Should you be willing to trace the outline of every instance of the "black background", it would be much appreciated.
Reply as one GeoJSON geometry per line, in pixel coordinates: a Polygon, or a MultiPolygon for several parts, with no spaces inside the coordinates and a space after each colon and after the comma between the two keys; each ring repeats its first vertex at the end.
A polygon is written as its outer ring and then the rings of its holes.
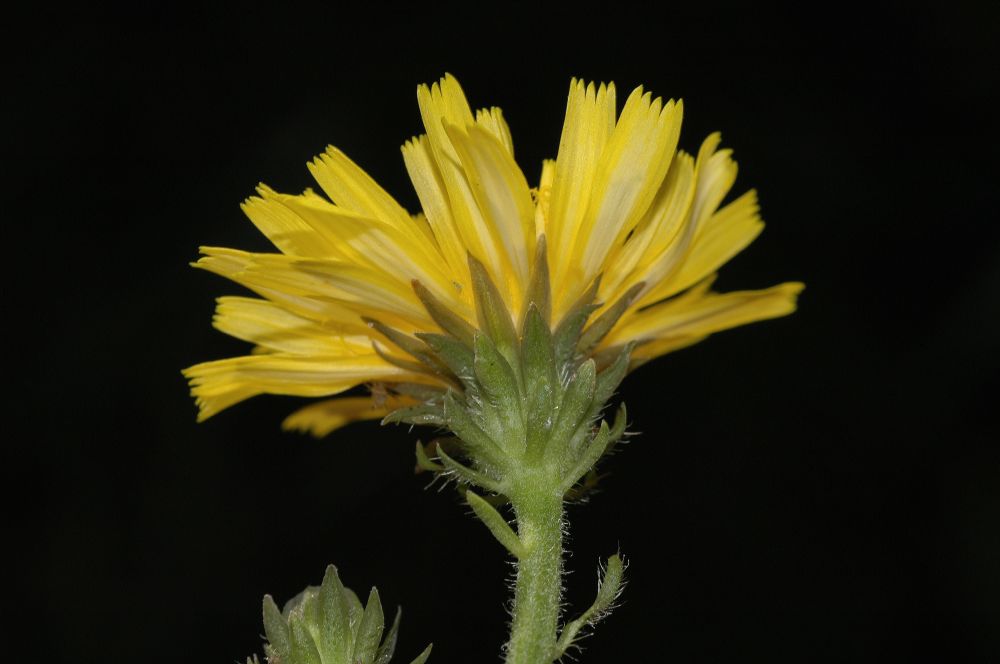
{"type": "Polygon", "coordinates": [[[519,162],[532,182],[544,157],[555,157],[569,77],[616,81],[622,98],[636,84],[685,101],[684,149],[695,150],[706,133],[719,129],[742,167],[736,191],[758,188],[768,229],[721,273],[720,289],[762,288],[789,279],[808,283],[795,316],[725,333],[639,369],[621,389],[639,436],[606,466],[611,473],[589,505],[571,508],[568,601],[578,611],[593,595],[597,561],[620,547],[631,561],[625,603],[587,642],[582,661],[996,661],[1000,654],[1000,462],[996,421],[1000,269],[996,199],[997,12],[985,3],[854,11],[837,3],[809,10],[660,7],[666,19],[620,2],[594,10],[493,6],[393,9],[372,4],[364,18],[335,3],[321,9],[55,13],[8,25],[31,42],[10,54],[3,158],[16,205],[6,208],[8,369],[8,548],[20,554],[7,607],[26,620],[7,648],[30,643],[36,662],[231,662],[260,649],[259,601],[265,591],[285,600],[337,563],[347,584],[363,591],[377,583],[388,606],[404,605],[400,662],[434,640],[436,662],[495,662],[505,633],[508,562],[485,529],[466,515],[452,490],[436,491],[412,473],[414,431],[361,423],[321,441],[279,432],[279,422],[300,400],[263,396],[197,426],[180,368],[247,350],[209,327],[214,298],[239,288],[188,266],[202,244],[266,251],[268,245],[237,208],[259,180],[293,193],[311,184],[304,163],[331,142],[342,148],[410,209],[417,207],[397,148],[420,129],[414,87],[450,71],[460,79],[473,106],[500,105],[512,128],[519,162]]]}

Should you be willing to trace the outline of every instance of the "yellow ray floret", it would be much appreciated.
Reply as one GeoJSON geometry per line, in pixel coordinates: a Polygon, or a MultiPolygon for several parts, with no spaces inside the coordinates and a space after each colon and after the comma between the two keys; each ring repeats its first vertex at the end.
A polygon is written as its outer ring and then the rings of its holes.
{"type": "Polygon", "coordinates": [[[472,111],[458,82],[448,74],[436,84],[418,87],[417,98],[426,133],[404,143],[401,154],[423,210],[412,215],[344,153],[332,146],[307,165],[322,193],[281,194],[263,185],[242,205],[246,215],[276,248],[277,254],[208,247],[195,265],[239,283],[260,297],[220,297],[214,323],[219,330],[255,345],[250,355],[199,364],[185,370],[203,419],[245,399],[264,393],[317,397],[337,394],[361,384],[398,386],[397,391],[376,390],[378,397],[341,397],[307,406],[286,419],[285,428],[321,436],[351,421],[377,418],[420,399],[408,395],[416,384],[446,390],[455,384],[399,350],[418,335],[476,328],[477,318],[469,256],[487,273],[518,330],[542,259],[551,280],[551,317],[554,326],[599,277],[597,316],[628,292],[631,304],[592,354],[636,342],[632,366],[699,341],[720,330],[792,313],[803,285],[792,281],[759,291],[712,292],[714,274],[763,230],[756,191],[730,196],[738,168],[717,133],[706,138],[694,156],[677,149],[683,115],[682,101],[663,100],[638,87],[617,114],[615,85],[572,80],[556,159],[545,162],[534,190],[515,161],[511,132],[499,108],[472,111]]]}

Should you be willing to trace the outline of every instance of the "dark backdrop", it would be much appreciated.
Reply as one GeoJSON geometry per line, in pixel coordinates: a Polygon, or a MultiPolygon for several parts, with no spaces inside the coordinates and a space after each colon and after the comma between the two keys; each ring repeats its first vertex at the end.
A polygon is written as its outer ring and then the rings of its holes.
{"type": "Polygon", "coordinates": [[[214,298],[240,289],[188,266],[202,244],[267,249],[237,206],[259,180],[293,193],[311,184],[304,163],[330,143],[340,146],[412,210],[416,205],[397,149],[420,128],[414,89],[450,70],[461,80],[473,105],[501,105],[512,127],[519,161],[533,182],[544,157],[555,157],[569,77],[615,81],[623,94],[637,84],[686,101],[682,147],[693,151],[707,133],[720,128],[742,166],[737,189],[759,188],[768,229],[721,273],[721,289],[755,288],[794,278],[808,283],[796,315],[726,333],[641,368],[621,389],[640,436],[606,466],[611,473],[589,505],[571,508],[568,599],[577,611],[591,600],[597,561],[620,547],[631,562],[625,603],[587,642],[583,661],[995,661],[1000,654],[1000,461],[996,420],[1000,268],[996,205],[997,11],[951,3],[937,9],[778,11],[665,8],[666,19],[620,3],[592,11],[496,7],[454,11],[373,7],[363,19],[335,3],[318,10],[52,13],[7,25],[29,41],[8,57],[4,167],[13,178],[15,207],[4,214],[11,279],[4,288],[9,332],[7,451],[9,548],[21,554],[7,605],[24,619],[23,640],[41,662],[230,662],[260,649],[259,601],[266,591],[287,599],[337,562],[347,583],[363,591],[377,583],[388,606],[402,604],[401,662],[433,639],[437,662],[495,662],[504,637],[509,566],[486,530],[467,516],[452,491],[429,490],[412,472],[414,431],[361,423],[320,442],[278,431],[297,399],[261,397],[197,426],[180,368],[247,350],[209,327],[214,298]]]}

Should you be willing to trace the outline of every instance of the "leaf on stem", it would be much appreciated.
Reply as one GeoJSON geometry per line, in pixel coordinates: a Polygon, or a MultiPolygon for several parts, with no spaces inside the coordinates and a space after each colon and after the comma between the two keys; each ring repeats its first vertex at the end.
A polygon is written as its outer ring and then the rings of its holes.
{"type": "Polygon", "coordinates": [[[593,604],[578,618],[565,626],[556,645],[556,651],[553,656],[553,660],[561,658],[573,643],[581,629],[595,624],[601,619],[613,608],[613,604],[620,594],[623,588],[622,584],[623,578],[624,566],[619,553],[609,558],[607,566],[603,576],[599,581],[597,596],[593,604]]]}
{"type": "Polygon", "coordinates": [[[466,491],[466,500],[477,516],[483,522],[498,541],[516,558],[522,558],[524,554],[524,545],[520,539],[500,513],[484,499],[472,491],[466,491]]]}
{"type": "Polygon", "coordinates": [[[446,469],[451,471],[463,481],[479,486],[489,491],[497,493],[501,493],[501,487],[499,483],[483,474],[459,463],[450,457],[443,449],[439,448],[438,454],[446,469]]]}
{"type": "Polygon", "coordinates": [[[410,664],[424,664],[428,659],[430,655],[432,650],[433,644],[429,644],[425,650],[416,658],[410,664]]]}

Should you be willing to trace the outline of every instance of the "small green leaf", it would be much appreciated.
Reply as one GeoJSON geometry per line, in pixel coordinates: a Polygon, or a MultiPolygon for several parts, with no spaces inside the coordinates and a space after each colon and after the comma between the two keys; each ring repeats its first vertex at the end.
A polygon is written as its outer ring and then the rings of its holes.
{"type": "Polygon", "coordinates": [[[412,406],[397,409],[392,411],[382,419],[381,424],[398,423],[407,423],[417,425],[431,425],[436,426],[443,425],[445,421],[443,407],[441,404],[431,403],[423,403],[412,406]]]}
{"type": "Polygon", "coordinates": [[[627,424],[627,412],[625,403],[621,403],[617,411],[610,433],[610,441],[612,445],[621,438],[625,431],[627,424]]]}
{"type": "Polygon", "coordinates": [[[401,608],[397,608],[394,620],[382,644],[378,649],[375,659],[374,664],[389,664],[394,654],[398,637],[398,633],[401,617],[401,608]]]}
{"type": "Polygon", "coordinates": [[[606,421],[602,421],[598,431],[593,437],[590,442],[564,478],[561,487],[561,492],[565,495],[576,483],[581,478],[591,470],[604,453],[612,440],[610,429],[606,421]]]}
{"type": "Polygon", "coordinates": [[[578,618],[565,626],[556,645],[556,652],[552,655],[553,660],[561,658],[572,644],[580,630],[585,627],[594,625],[610,611],[614,602],[621,593],[624,566],[618,553],[608,559],[607,567],[599,584],[597,596],[593,604],[578,618]]]}
{"type": "Polygon", "coordinates": [[[450,457],[444,450],[439,448],[438,453],[439,457],[448,470],[452,471],[456,475],[463,481],[477,485],[489,491],[497,493],[501,493],[501,487],[499,483],[481,473],[459,463],[450,457]]]}
{"type": "Polygon", "coordinates": [[[474,367],[477,380],[483,395],[489,404],[493,406],[504,423],[504,430],[507,440],[523,440],[524,415],[518,383],[513,369],[488,336],[478,332],[475,338],[475,354],[474,367]]]}
{"type": "Polygon", "coordinates": [[[418,440],[416,443],[416,453],[417,467],[420,469],[433,472],[440,472],[444,470],[444,467],[436,463],[430,459],[423,444],[418,440]]]}
{"type": "Polygon", "coordinates": [[[635,346],[635,342],[629,342],[622,349],[615,361],[597,376],[594,398],[594,406],[599,411],[610,398],[628,372],[630,356],[635,346]]]}
{"type": "Polygon", "coordinates": [[[561,394],[561,387],[557,377],[551,333],[538,309],[533,305],[528,308],[524,323],[524,330],[521,346],[522,368],[524,376],[524,397],[526,404],[526,437],[528,454],[538,459],[544,451],[553,423],[554,406],[561,394]]]}
{"type": "Polygon", "coordinates": [[[524,302],[524,310],[521,321],[526,321],[528,311],[533,305],[537,310],[547,328],[551,318],[551,289],[547,255],[546,239],[544,233],[538,237],[535,254],[524,302]]]}
{"type": "Polygon", "coordinates": [[[580,336],[588,318],[598,307],[594,302],[600,282],[600,276],[598,276],[587,291],[573,304],[556,327],[553,338],[556,360],[559,367],[566,366],[576,357],[580,336]]]}
{"type": "Polygon", "coordinates": [[[453,337],[431,333],[417,333],[416,336],[428,346],[434,353],[449,369],[455,375],[467,386],[474,381],[474,354],[472,350],[472,337],[469,346],[453,337]]]}
{"type": "Polygon", "coordinates": [[[384,349],[381,344],[374,340],[371,343],[374,351],[384,360],[389,363],[412,373],[425,374],[431,374],[435,373],[430,368],[425,365],[412,361],[393,356],[384,349]]]}
{"type": "Polygon", "coordinates": [[[477,316],[480,329],[489,335],[500,351],[512,362],[517,359],[510,354],[516,351],[517,338],[510,312],[483,264],[470,253],[468,258],[476,306],[477,316]]]}
{"type": "MultiPolygon", "coordinates": [[[[599,373],[609,367],[619,356],[626,344],[616,344],[614,345],[602,348],[591,353],[590,357],[594,359],[599,373]]],[[[636,346],[644,342],[641,341],[636,343],[636,346]]]]}
{"type": "Polygon", "coordinates": [[[591,324],[581,335],[577,349],[581,354],[588,354],[608,334],[646,284],[643,282],[639,282],[633,286],[591,324]]]}
{"type": "Polygon", "coordinates": [[[392,343],[427,367],[438,373],[448,373],[448,369],[435,357],[427,351],[426,346],[417,339],[392,328],[374,319],[363,316],[362,320],[370,327],[384,336],[392,343]]]}
{"type": "Polygon", "coordinates": [[[596,382],[596,369],[593,360],[588,360],[579,366],[576,373],[565,390],[556,422],[552,429],[550,440],[557,443],[557,449],[565,449],[579,429],[588,422],[594,399],[594,393],[596,382]]]}
{"type": "Polygon", "coordinates": [[[619,597],[621,591],[624,572],[624,564],[619,554],[617,553],[609,558],[607,567],[598,591],[597,598],[591,608],[591,616],[605,612],[612,607],[613,602],[619,597]]]}
{"type": "Polygon", "coordinates": [[[291,656],[291,650],[289,629],[286,620],[270,595],[265,595],[263,601],[263,621],[266,637],[271,647],[283,660],[288,661],[291,656]]]}
{"type": "Polygon", "coordinates": [[[420,401],[428,401],[438,399],[444,396],[446,390],[442,388],[416,383],[393,383],[390,388],[398,394],[411,397],[420,401]]]}
{"type": "Polygon", "coordinates": [[[522,558],[524,554],[524,546],[520,539],[500,513],[484,499],[471,491],[466,491],[466,497],[467,501],[475,513],[491,532],[498,541],[516,558],[522,558]]]}
{"type": "Polygon", "coordinates": [[[373,587],[368,598],[354,647],[353,656],[351,660],[351,664],[373,664],[381,640],[384,627],[384,615],[377,589],[373,587]]]}
{"type": "Polygon", "coordinates": [[[328,565],[318,596],[319,620],[320,629],[319,642],[323,660],[330,662],[346,662],[350,656],[353,638],[351,628],[349,602],[344,587],[339,578],[336,567],[328,565]]]}
{"type": "Polygon", "coordinates": [[[353,641],[356,637],[362,616],[364,612],[364,608],[360,600],[355,592],[349,588],[343,586],[343,595],[348,608],[349,623],[351,630],[351,638],[353,641]]]}
{"type": "Polygon", "coordinates": [[[433,644],[429,644],[425,650],[416,658],[410,664],[425,664],[427,661],[431,653],[433,644]]]}
{"type": "Polygon", "coordinates": [[[431,317],[445,332],[451,335],[461,342],[471,347],[473,339],[474,329],[468,322],[442,303],[425,287],[419,281],[413,280],[412,286],[417,296],[421,301],[431,317]]]}
{"type": "Polygon", "coordinates": [[[456,436],[462,440],[473,455],[481,457],[491,464],[498,464],[505,456],[504,452],[494,440],[475,422],[466,407],[458,401],[454,393],[448,393],[443,401],[446,424],[456,436]]]}
{"type": "Polygon", "coordinates": [[[300,605],[290,612],[288,620],[291,646],[291,653],[289,660],[295,664],[322,664],[322,659],[313,636],[308,619],[303,611],[304,607],[300,605]]]}

